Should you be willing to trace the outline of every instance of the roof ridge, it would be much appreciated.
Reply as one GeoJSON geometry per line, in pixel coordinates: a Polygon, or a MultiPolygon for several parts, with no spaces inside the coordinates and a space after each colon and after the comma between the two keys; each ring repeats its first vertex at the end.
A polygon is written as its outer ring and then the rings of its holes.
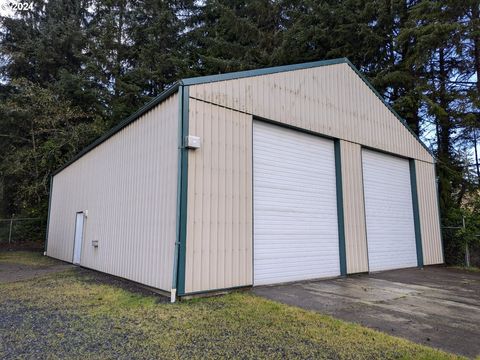
{"type": "Polygon", "coordinates": [[[186,86],[202,84],[206,83],[230,80],[271,74],[299,70],[344,63],[349,63],[349,59],[345,58],[339,58],[324,60],[286,65],[247,70],[211,75],[187,78],[182,79],[181,83],[186,86]]]}
{"type": "Polygon", "coordinates": [[[159,95],[148,102],[128,117],[102,135],[78,153],[57,170],[53,172],[52,177],[58,173],[88,152],[105,141],[137,119],[154,107],[162,102],[171,95],[178,90],[180,86],[187,86],[222,81],[286,72],[319,67],[338,64],[347,64],[382,102],[389,110],[406,128],[436,161],[435,156],[422,140],[417,136],[402,117],[388,104],[381,94],[377,91],[364,75],[352,64],[347,57],[286,65],[226,73],[181,79],[168,88],[159,95]]]}

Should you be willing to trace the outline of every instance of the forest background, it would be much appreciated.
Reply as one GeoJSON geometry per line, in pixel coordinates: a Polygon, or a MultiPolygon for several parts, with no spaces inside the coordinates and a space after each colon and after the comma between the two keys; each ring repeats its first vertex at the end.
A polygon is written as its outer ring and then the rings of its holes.
{"type": "Polygon", "coordinates": [[[19,217],[41,219],[42,227],[24,229],[25,238],[43,239],[48,207],[50,174],[95,139],[181,78],[342,57],[347,57],[371,82],[378,91],[430,148],[437,158],[438,185],[445,258],[451,264],[464,264],[467,245],[480,259],[480,175],[478,150],[480,146],[480,3],[476,0],[320,0],[206,0],[202,1],[118,0],[30,0],[26,9],[14,10],[3,0],[0,21],[0,218],[19,217]]]}

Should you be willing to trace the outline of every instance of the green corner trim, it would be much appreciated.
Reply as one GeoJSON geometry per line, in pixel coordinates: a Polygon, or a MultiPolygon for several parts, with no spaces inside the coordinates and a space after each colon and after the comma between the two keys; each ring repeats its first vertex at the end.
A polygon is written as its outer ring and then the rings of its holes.
{"type": "Polygon", "coordinates": [[[177,289],[178,267],[178,262],[180,243],[180,224],[181,202],[181,189],[182,153],[183,149],[182,148],[182,130],[183,108],[183,87],[180,87],[178,91],[178,140],[177,138],[178,146],[178,154],[177,181],[177,193],[176,226],[176,232],[174,252],[173,274],[172,279],[172,289],[177,289]]]}
{"type": "Polygon", "coordinates": [[[343,203],[344,205],[343,194],[342,171],[340,140],[335,140],[334,143],[335,165],[336,181],[337,207],[338,226],[339,246],[340,273],[343,276],[347,274],[346,263],[345,230],[344,213],[343,203]]]}
{"type": "Polygon", "coordinates": [[[177,292],[179,296],[185,295],[185,277],[186,255],[186,241],[187,219],[188,171],[188,151],[184,146],[184,140],[189,130],[189,90],[188,86],[181,86],[181,92],[182,104],[180,124],[181,128],[181,134],[180,145],[181,153],[180,190],[180,199],[178,239],[179,244],[177,284],[177,292]]]}
{"type": "Polygon", "coordinates": [[[52,197],[53,181],[53,176],[52,174],[49,178],[50,182],[49,187],[49,198],[48,205],[47,222],[46,226],[45,243],[44,249],[45,253],[47,252],[48,248],[48,236],[50,220],[51,206],[52,197]]]}
{"type": "Polygon", "coordinates": [[[423,267],[423,254],[422,241],[420,220],[419,207],[417,184],[416,171],[415,160],[411,159],[409,161],[410,169],[410,173],[411,189],[413,209],[414,221],[415,237],[416,241],[417,261],[418,267],[423,267]]]}

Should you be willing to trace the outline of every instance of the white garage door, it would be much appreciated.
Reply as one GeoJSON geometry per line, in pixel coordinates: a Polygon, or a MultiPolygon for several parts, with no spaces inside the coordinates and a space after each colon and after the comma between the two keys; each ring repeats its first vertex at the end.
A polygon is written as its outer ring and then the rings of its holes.
{"type": "Polygon", "coordinates": [[[376,271],[417,266],[417,259],[411,187],[409,161],[404,159],[369,150],[363,150],[363,170],[368,249],[369,271],[376,271]]]}
{"type": "Polygon", "coordinates": [[[335,173],[334,145],[332,141],[270,124],[255,121],[253,129],[254,199],[254,284],[258,285],[334,276],[340,275],[335,173]]]}

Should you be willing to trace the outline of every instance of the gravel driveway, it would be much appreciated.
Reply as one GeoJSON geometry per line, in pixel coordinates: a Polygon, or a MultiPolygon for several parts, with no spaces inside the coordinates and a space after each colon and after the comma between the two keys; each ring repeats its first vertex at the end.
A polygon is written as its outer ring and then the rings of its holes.
{"type": "Polygon", "coordinates": [[[59,272],[73,268],[73,265],[65,264],[52,265],[48,266],[32,267],[28,265],[4,263],[0,263],[0,283],[6,283],[32,279],[36,277],[52,273],[59,272]]]}

